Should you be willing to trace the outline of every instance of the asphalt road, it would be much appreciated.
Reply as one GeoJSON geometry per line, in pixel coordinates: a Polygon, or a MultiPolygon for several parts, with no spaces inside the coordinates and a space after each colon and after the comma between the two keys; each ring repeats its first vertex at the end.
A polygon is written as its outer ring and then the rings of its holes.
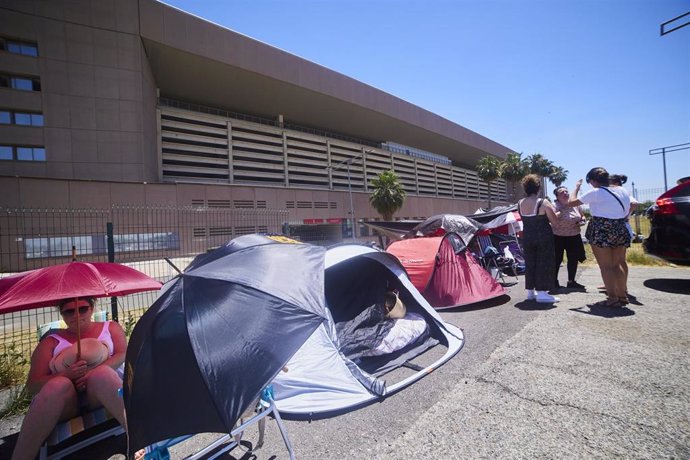
{"type": "MultiPolygon", "coordinates": [[[[334,418],[310,421],[285,421],[297,458],[306,459],[380,458],[385,459],[414,458],[690,458],[690,268],[630,267],[629,291],[638,299],[627,308],[618,310],[586,306],[604,298],[595,289],[601,283],[597,266],[582,268],[577,279],[590,291],[560,294],[562,301],[552,307],[525,300],[522,282],[511,289],[510,296],[489,304],[443,312],[443,319],[462,328],[466,336],[465,348],[449,362],[420,381],[381,402],[334,418]]],[[[274,421],[268,420],[265,445],[252,456],[236,449],[223,458],[287,459],[287,452],[274,421]]],[[[107,459],[126,448],[122,437],[99,444],[71,458],[107,459]]],[[[15,439],[19,420],[0,423],[0,458],[7,458],[15,439]]],[[[215,439],[210,435],[200,435],[172,450],[172,458],[181,458],[215,439]]],[[[249,428],[244,440],[255,442],[256,428],[249,428]]]]}

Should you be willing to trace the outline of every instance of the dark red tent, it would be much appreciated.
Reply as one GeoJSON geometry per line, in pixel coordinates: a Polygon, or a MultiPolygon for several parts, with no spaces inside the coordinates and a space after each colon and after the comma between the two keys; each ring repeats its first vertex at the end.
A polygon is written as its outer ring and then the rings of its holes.
{"type": "Polygon", "coordinates": [[[442,236],[409,239],[393,242],[386,250],[397,257],[405,268],[413,284],[435,309],[441,309],[467,305],[500,296],[505,294],[504,288],[483,268],[466,248],[456,233],[448,233],[442,236]]]}

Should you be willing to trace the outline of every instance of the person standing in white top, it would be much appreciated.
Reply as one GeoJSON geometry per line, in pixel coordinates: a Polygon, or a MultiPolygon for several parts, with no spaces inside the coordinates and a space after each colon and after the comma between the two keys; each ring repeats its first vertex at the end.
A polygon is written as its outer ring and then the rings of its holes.
{"type": "Polygon", "coordinates": [[[626,250],[630,245],[630,235],[626,227],[626,223],[630,208],[630,197],[628,193],[623,187],[609,185],[609,173],[602,167],[597,167],[590,170],[586,176],[586,180],[593,188],[578,198],[578,193],[583,180],[578,181],[573,195],[568,204],[572,206],[589,205],[592,218],[587,228],[585,235],[591,246],[600,269],[608,300],[598,303],[610,307],[622,307],[629,303],[627,296],[627,277],[624,267],[626,255],[626,250]]]}

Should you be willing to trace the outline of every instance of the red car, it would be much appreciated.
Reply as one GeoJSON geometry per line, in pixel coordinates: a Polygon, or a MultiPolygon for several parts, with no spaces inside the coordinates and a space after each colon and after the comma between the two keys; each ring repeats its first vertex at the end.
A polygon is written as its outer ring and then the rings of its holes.
{"type": "Polygon", "coordinates": [[[650,255],[658,257],[668,262],[680,265],[690,265],[690,181],[686,181],[669,190],[658,197],[654,205],[647,210],[647,216],[651,222],[651,229],[649,237],[645,239],[643,244],[646,252],[650,255]]]}

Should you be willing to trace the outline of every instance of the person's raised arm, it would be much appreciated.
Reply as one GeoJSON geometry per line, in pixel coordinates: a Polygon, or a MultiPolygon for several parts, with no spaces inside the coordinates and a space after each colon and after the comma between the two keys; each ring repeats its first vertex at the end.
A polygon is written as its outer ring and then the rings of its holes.
{"type": "Polygon", "coordinates": [[[547,200],[544,200],[542,205],[544,209],[546,215],[550,223],[553,224],[557,223],[560,217],[560,212],[556,210],[551,202],[547,200]]]}
{"type": "Polygon", "coordinates": [[[580,206],[584,205],[582,201],[578,199],[578,197],[582,183],[582,179],[579,179],[576,183],[573,193],[570,198],[568,202],[568,206],[573,207],[580,206]]]}

